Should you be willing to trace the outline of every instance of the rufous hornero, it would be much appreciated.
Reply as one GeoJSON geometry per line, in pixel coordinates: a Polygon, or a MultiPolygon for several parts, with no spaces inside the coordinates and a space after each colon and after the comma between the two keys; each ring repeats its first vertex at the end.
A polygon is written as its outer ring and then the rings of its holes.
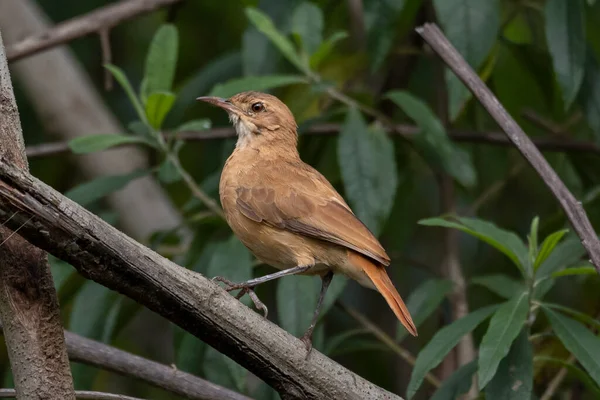
{"type": "Polygon", "coordinates": [[[385,270],[391,260],[377,239],[355,215],[345,201],[322,174],[301,160],[297,148],[298,135],[296,121],[288,107],[275,96],[252,91],[237,94],[228,99],[216,97],[201,97],[197,98],[226,110],[238,136],[235,149],[226,162],[220,180],[220,198],[227,222],[240,240],[259,260],[281,271],[241,283],[233,283],[222,277],[214,278],[227,284],[226,291],[240,290],[237,299],[248,292],[257,307],[268,311],[252,290],[256,285],[287,275],[318,275],[322,280],[322,286],[311,324],[301,339],[306,345],[308,357],[312,348],[312,335],[324,297],[334,273],[343,274],[364,286],[379,291],[402,324],[415,337],[417,331],[408,310],[385,270]]]}

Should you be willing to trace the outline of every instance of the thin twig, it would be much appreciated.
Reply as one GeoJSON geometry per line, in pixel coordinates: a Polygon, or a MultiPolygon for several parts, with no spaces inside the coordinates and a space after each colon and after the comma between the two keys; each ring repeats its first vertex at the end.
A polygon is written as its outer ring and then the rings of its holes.
{"type": "MultiPolygon", "coordinates": [[[[377,339],[413,367],[416,362],[416,358],[407,350],[401,346],[392,338],[358,311],[338,301],[335,303],[344,311],[359,323],[367,330],[373,334],[377,339]]],[[[430,373],[425,374],[425,380],[426,380],[435,387],[440,388],[441,384],[440,380],[430,373]]]]}
{"type": "Polygon", "coordinates": [[[124,21],[132,18],[178,2],[183,0],[127,0],[103,7],[84,15],[73,18],[57,25],[45,32],[26,38],[11,46],[7,47],[7,57],[9,61],[13,62],[36,53],[68,42],[74,39],[101,31],[107,27],[115,26],[124,21]]]}
{"type": "Polygon", "coordinates": [[[590,257],[592,263],[600,275],[600,242],[592,226],[582,205],[567,188],[533,143],[490,91],[435,24],[428,23],[416,30],[433,49],[465,84],[496,121],[509,138],[538,173],[560,203],[575,230],[579,236],[590,257]]]}
{"type": "Polygon", "coordinates": [[[512,179],[518,175],[524,168],[525,164],[520,159],[516,164],[509,172],[507,176],[504,178],[495,182],[491,185],[482,193],[477,197],[468,210],[465,214],[475,216],[481,207],[490,200],[502,190],[508,183],[512,179]]]}
{"type": "MultiPolygon", "coordinates": [[[[562,367],[550,382],[547,387],[540,400],[551,400],[558,389],[567,375],[568,372],[567,367],[562,367]]],[[[575,359],[574,355],[570,355],[566,362],[570,364],[574,363],[575,359]]]]}
{"type": "MultiPolygon", "coordinates": [[[[105,27],[107,28],[102,28],[99,32],[102,54],[102,61],[103,65],[112,64],[112,51],[110,41],[110,27],[105,27]]],[[[104,71],[104,86],[106,91],[112,90],[113,84],[112,74],[109,70],[105,68],[104,71]]]]}
{"type": "MultiPolygon", "coordinates": [[[[591,142],[550,138],[534,138],[533,140],[537,147],[545,151],[562,152],[590,153],[600,155],[600,147],[591,142]]],[[[471,143],[501,146],[513,146],[509,139],[501,132],[480,132],[460,130],[448,130],[448,136],[454,141],[464,143],[471,143]]],[[[169,135],[175,135],[178,139],[190,141],[200,141],[222,139],[235,137],[235,130],[230,127],[219,127],[204,131],[187,131],[169,135]]],[[[67,142],[57,142],[28,146],[26,149],[28,158],[68,153],[70,150],[67,142]]],[[[316,124],[304,129],[300,128],[300,135],[333,135],[338,134],[342,126],[334,123],[325,123],[323,124],[316,124]]],[[[419,131],[418,126],[403,124],[395,124],[393,129],[383,128],[391,135],[398,135],[411,140],[419,131]]]]}
{"type": "MultiPolygon", "coordinates": [[[[75,391],[76,399],[87,400],[144,400],[139,398],[124,395],[108,393],[103,392],[87,391],[75,391]]],[[[0,389],[0,398],[16,398],[17,396],[15,389],[0,389]]]]}

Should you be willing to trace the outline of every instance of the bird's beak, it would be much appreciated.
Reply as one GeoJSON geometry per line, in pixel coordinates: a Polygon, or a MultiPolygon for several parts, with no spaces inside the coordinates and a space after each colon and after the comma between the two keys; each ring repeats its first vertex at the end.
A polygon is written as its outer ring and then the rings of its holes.
{"type": "Polygon", "coordinates": [[[204,96],[206,97],[199,97],[195,100],[199,101],[203,101],[212,104],[225,110],[229,112],[232,112],[239,115],[242,112],[238,108],[227,99],[218,97],[204,96]]]}

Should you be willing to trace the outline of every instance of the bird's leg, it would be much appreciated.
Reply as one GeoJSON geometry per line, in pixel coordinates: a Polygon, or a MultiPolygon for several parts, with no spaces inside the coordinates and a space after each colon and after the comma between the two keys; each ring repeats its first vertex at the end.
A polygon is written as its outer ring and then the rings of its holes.
{"type": "Polygon", "coordinates": [[[225,283],[227,285],[224,289],[229,292],[235,290],[241,289],[239,293],[236,295],[236,299],[240,299],[244,294],[248,293],[255,306],[255,307],[262,310],[266,319],[268,312],[267,307],[260,300],[253,289],[260,284],[285,276],[297,274],[304,272],[311,268],[313,265],[301,265],[303,266],[298,266],[260,277],[248,280],[249,281],[238,283],[234,283],[224,278],[219,276],[212,278],[213,281],[217,281],[225,283]]]}
{"type": "Polygon", "coordinates": [[[318,319],[326,293],[331,282],[333,277],[333,272],[329,270],[325,275],[321,277],[322,281],[322,285],[317,304],[310,326],[304,334],[300,339],[306,346],[307,352],[305,359],[307,359],[312,349],[312,335],[318,319]]]}

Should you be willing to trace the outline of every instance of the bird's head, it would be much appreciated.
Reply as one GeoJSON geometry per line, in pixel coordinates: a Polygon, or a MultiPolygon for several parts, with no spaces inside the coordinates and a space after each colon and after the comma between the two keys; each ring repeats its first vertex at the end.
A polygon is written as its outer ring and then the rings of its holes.
{"type": "Polygon", "coordinates": [[[223,109],[228,112],[230,120],[233,124],[238,136],[236,147],[241,148],[248,146],[258,148],[266,146],[283,146],[296,148],[297,142],[297,126],[293,115],[287,106],[275,96],[268,94],[252,91],[236,94],[228,99],[216,97],[200,97],[196,100],[207,102],[223,109]]]}

